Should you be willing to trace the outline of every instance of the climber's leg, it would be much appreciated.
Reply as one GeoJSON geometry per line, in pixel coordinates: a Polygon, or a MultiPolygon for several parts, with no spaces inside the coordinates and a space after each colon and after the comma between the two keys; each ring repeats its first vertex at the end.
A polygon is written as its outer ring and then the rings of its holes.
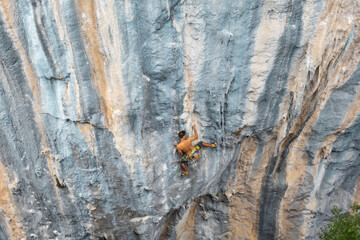
{"type": "Polygon", "coordinates": [[[200,149],[202,146],[207,147],[215,147],[216,146],[216,142],[213,143],[215,144],[210,144],[203,141],[199,143],[198,142],[197,146],[201,143],[200,147],[199,145],[200,149]]]}
{"type": "Polygon", "coordinates": [[[188,175],[190,173],[187,171],[186,164],[183,162],[180,163],[181,168],[185,171],[182,173],[182,176],[188,175]]]}

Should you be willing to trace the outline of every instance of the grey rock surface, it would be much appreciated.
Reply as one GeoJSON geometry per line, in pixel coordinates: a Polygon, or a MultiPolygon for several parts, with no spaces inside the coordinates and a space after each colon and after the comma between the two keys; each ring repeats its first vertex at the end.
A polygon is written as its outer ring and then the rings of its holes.
{"type": "Polygon", "coordinates": [[[316,239],[319,228],[325,226],[334,204],[347,209],[352,202],[360,199],[360,107],[360,54],[359,3],[355,1],[295,0],[246,0],[242,1],[166,0],[149,1],[131,0],[80,0],[42,1],[32,0],[10,1],[0,1],[0,239],[316,239]],[[216,148],[204,148],[199,159],[188,165],[190,175],[182,177],[179,165],[169,163],[181,157],[172,144],[178,140],[177,133],[184,128],[191,136],[194,123],[201,141],[218,143],[216,148]]]}

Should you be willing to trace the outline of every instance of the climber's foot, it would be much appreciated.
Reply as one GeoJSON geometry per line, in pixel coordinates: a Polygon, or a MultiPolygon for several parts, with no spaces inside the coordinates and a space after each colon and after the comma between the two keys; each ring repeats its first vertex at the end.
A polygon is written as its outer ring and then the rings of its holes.
{"type": "Polygon", "coordinates": [[[215,141],[212,145],[211,143],[211,147],[215,148],[217,143],[215,141]]]}
{"type": "Polygon", "coordinates": [[[188,175],[190,173],[187,171],[185,172],[184,172],[180,175],[183,176],[188,175]]]}

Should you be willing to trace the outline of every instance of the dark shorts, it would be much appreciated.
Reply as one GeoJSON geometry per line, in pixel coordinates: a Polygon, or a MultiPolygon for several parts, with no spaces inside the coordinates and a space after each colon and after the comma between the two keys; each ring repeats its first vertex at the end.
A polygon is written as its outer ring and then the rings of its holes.
{"type": "MultiPolygon", "coordinates": [[[[201,149],[203,146],[203,142],[201,141],[197,144],[196,144],[195,148],[197,146],[201,149]]],[[[197,150],[198,150],[198,149],[197,148],[197,150]]]]}
{"type": "Polygon", "coordinates": [[[186,164],[184,165],[188,166],[189,162],[190,161],[182,160],[181,159],[180,164],[186,164]]]}

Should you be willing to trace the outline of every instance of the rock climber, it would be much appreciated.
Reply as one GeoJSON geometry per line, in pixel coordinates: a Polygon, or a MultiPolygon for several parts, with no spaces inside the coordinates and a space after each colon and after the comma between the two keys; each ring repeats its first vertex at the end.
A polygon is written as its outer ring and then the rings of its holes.
{"type": "Polygon", "coordinates": [[[180,161],[180,164],[181,168],[185,171],[180,175],[184,176],[189,174],[186,167],[189,161],[193,159],[198,159],[199,155],[198,151],[203,147],[216,147],[216,141],[212,144],[207,143],[203,141],[201,141],[197,144],[194,147],[191,142],[198,139],[198,135],[194,124],[192,127],[194,131],[195,135],[186,139],[186,133],[184,130],[179,132],[178,134],[180,139],[180,143],[174,143],[179,153],[179,154],[183,156],[180,161]]]}

